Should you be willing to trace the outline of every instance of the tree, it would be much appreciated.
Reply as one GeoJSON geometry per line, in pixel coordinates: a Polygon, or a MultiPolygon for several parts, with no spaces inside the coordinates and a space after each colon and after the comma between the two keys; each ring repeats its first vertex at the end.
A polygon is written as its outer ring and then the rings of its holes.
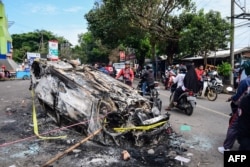
{"type": "Polygon", "coordinates": [[[110,61],[108,60],[109,50],[103,45],[102,45],[101,41],[93,37],[93,34],[90,32],[86,32],[88,33],[80,34],[79,33],[79,38],[80,48],[78,48],[79,51],[81,47],[81,51],[83,54],[80,58],[81,60],[87,62],[87,63],[102,62],[107,63],[110,61]]]}
{"type": "Polygon", "coordinates": [[[25,60],[26,52],[38,52],[42,54],[46,54],[47,56],[48,50],[48,41],[51,40],[56,40],[60,43],[63,43],[68,42],[67,40],[62,37],[59,37],[53,34],[52,32],[44,30],[37,30],[33,32],[24,33],[20,34],[14,34],[12,35],[13,45],[13,59],[18,62],[23,62],[24,58],[25,60]]]}
{"type": "Polygon", "coordinates": [[[174,12],[183,10],[181,9],[189,10],[192,6],[191,0],[168,1],[162,0],[144,0],[146,1],[136,0],[119,1],[113,0],[103,0],[102,3],[96,3],[96,8],[92,9],[89,13],[85,15],[86,20],[88,21],[89,29],[93,34],[94,37],[100,39],[103,44],[108,46],[108,48],[114,48],[122,43],[127,46],[136,48],[138,54],[141,52],[139,47],[142,39],[148,38],[151,46],[150,45],[151,56],[154,57],[156,53],[157,45],[162,41],[167,41],[167,39],[176,39],[172,32],[174,30],[169,23],[170,19],[169,15],[174,12]],[[134,39],[132,43],[130,39],[134,39]]]}
{"type": "Polygon", "coordinates": [[[225,49],[230,39],[228,36],[230,31],[230,24],[226,20],[222,19],[220,13],[214,11],[210,11],[206,14],[205,15],[203,10],[201,10],[196,14],[192,14],[192,19],[186,28],[182,30],[181,35],[180,41],[179,45],[182,53],[185,55],[199,55],[204,57],[204,65],[208,64],[207,63],[207,56],[210,51],[215,51],[219,49],[225,49]]]}

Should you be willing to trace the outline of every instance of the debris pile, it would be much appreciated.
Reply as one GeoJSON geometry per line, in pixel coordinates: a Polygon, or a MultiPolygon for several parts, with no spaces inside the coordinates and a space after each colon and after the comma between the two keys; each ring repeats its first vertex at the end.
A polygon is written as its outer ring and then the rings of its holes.
{"type": "Polygon", "coordinates": [[[157,107],[153,106],[152,102],[139,94],[138,91],[129,86],[126,85],[110,76],[105,74],[91,66],[87,65],[77,66],[73,66],[69,63],[64,61],[58,61],[56,62],[49,62],[46,64],[39,64],[32,71],[32,83],[31,87],[34,91],[36,96],[46,112],[55,120],[58,125],[68,125],[77,123],[81,123],[78,127],[81,132],[88,136],[98,129],[102,129],[101,133],[95,136],[93,140],[100,142],[106,145],[115,145],[120,146],[124,144],[129,144],[137,146],[141,146],[157,139],[164,129],[169,127],[169,114],[161,115],[157,107]]]}

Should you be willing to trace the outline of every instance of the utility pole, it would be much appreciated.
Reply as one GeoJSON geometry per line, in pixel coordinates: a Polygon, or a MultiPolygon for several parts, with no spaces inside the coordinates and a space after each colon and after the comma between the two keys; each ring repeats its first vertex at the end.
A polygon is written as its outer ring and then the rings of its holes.
{"type": "MultiPolygon", "coordinates": [[[[244,7],[243,7],[238,3],[234,1],[236,0],[231,0],[231,22],[232,28],[231,35],[230,52],[230,58],[231,66],[234,67],[234,38],[235,40],[234,36],[234,32],[235,28],[234,23],[235,19],[241,19],[250,20],[250,13],[246,13],[246,0],[244,2],[244,7]],[[235,14],[235,4],[244,12],[240,14],[235,14]]],[[[230,84],[233,84],[233,74],[231,74],[230,79],[230,84]]],[[[247,25],[246,23],[245,25],[247,25]]]]}
{"type": "MultiPolygon", "coordinates": [[[[230,57],[231,67],[234,67],[234,17],[235,11],[234,4],[234,0],[231,0],[231,35],[230,50],[230,57]]],[[[231,73],[230,78],[230,84],[233,85],[233,73],[231,73]]]]}

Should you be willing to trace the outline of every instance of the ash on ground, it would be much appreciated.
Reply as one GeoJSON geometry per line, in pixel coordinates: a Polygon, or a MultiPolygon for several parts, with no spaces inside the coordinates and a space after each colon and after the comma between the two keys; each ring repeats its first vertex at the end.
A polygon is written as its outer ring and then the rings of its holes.
{"type": "MultiPolygon", "coordinates": [[[[46,135],[47,136],[60,136],[67,135],[67,139],[45,140],[39,139],[34,135],[32,117],[32,102],[31,98],[27,98],[19,102],[13,103],[5,108],[5,119],[0,120],[0,158],[1,166],[6,167],[21,167],[25,166],[29,167],[40,166],[55,157],[59,153],[63,152],[86,137],[79,133],[74,128],[70,128],[54,132],[46,135]]],[[[89,140],[54,162],[49,166],[58,167],[70,166],[79,167],[86,167],[113,166],[111,167],[120,166],[143,167],[148,166],[152,167],[155,166],[169,167],[184,166],[188,166],[188,164],[175,159],[178,155],[189,160],[192,158],[192,154],[188,152],[184,139],[176,133],[166,130],[162,135],[162,139],[158,142],[153,142],[146,146],[140,147],[122,146],[124,147],[102,145],[101,143],[94,142],[89,140]],[[125,149],[131,157],[126,160],[123,160],[122,153],[125,149]]],[[[48,117],[38,106],[37,111],[38,126],[40,134],[55,129],[59,128],[50,117],[48,117]]]]}

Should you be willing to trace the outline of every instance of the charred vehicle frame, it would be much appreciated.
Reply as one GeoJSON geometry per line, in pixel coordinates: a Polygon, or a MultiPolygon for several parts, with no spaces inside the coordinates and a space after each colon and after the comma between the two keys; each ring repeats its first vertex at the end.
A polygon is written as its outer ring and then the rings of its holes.
{"type": "Polygon", "coordinates": [[[31,71],[31,88],[46,113],[53,118],[58,125],[68,125],[76,123],[80,123],[75,128],[80,132],[86,135],[88,135],[101,128],[102,132],[95,136],[93,140],[94,140],[106,145],[131,145],[142,146],[146,144],[152,143],[153,140],[160,140],[164,137],[163,132],[167,132],[171,127],[169,120],[169,114],[161,114],[159,106],[153,104],[152,99],[148,99],[140,95],[138,91],[101,72],[89,65],[83,65],[79,66],[73,64],[69,61],[57,61],[47,62],[35,61],[31,71]]]}

